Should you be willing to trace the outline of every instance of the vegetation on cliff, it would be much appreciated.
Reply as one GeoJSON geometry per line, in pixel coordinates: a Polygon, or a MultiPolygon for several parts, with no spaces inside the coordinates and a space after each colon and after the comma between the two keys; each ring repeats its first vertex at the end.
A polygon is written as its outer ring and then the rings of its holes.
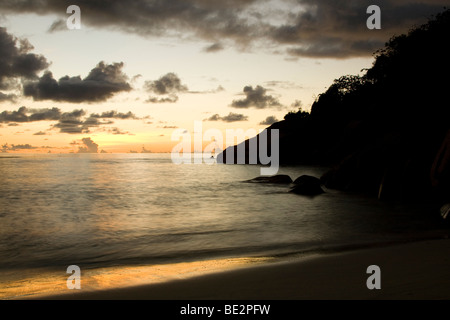
{"type": "MultiPolygon", "coordinates": [[[[285,164],[319,164],[333,166],[332,170],[322,177],[322,182],[329,188],[366,192],[385,199],[430,199],[441,203],[450,201],[450,110],[448,93],[450,68],[450,47],[447,42],[450,37],[450,10],[446,10],[431,19],[424,25],[411,29],[408,34],[392,37],[383,48],[374,53],[374,62],[370,69],[364,70],[363,75],[346,75],[335,80],[327,90],[316,99],[309,112],[301,111],[288,113],[283,120],[274,124],[267,129],[280,129],[280,163],[285,164]]],[[[220,156],[225,160],[227,150],[220,156]]]]}

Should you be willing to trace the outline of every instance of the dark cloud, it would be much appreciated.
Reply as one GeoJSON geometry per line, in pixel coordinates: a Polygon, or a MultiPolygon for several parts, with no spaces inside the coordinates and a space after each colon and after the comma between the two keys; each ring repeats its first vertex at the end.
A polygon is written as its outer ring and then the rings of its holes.
{"type": "Polygon", "coordinates": [[[154,81],[146,81],[145,85],[145,89],[150,92],[152,92],[158,95],[163,95],[189,91],[188,90],[187,86],[183,85],[179,77],[174,73],[169,73],[154,81]]]}
{"type": "Polygon", "coordinates": [[[40,131],[33,134],[34,135],[38,136],[43,135],[47,135],[47,133],[42,131],[40,131]]]}
{"type": "Polygon", "coordinates": [[[215,114],[213,115],[207,119],[204,120],[208,121],[219,121],[221,120],[221,116],[219,114],[215,114]]]}
{"type": "Polygon", "coordinates": [[[25,107],[21,107],[16,111],[3,111],[0,115],[0,123],[19,122],[28,122],[29,118],[27,114],[27,108],[25,107]]]}
{"type": "Polygon", "coordinates": [[[274,123],[278,122],[279,120],[274,116],[268,116],[266,119],[259,123],[261,125],[272,125],[274,123]]]}
{"type": "Polygon", "coordinates": [[[38,147],[35,147],[29,144],[25,144],[15,145],[14,144],[8,145],[7,143],[3,145],[2,146],[2,152],[14,151],[27,150],[31,150],[38,149],[38,147]]]}
{"type": "Polygon", "coordinates": [[[132,86],[127,82],[128,78],[122,71],[123,63],[106,64],[101,62],[93,69],[92,69],[87,77],[83,79],[79,76],[74,77],[64,76],[57,81],[53,77],[52,73],[48,71],[36,81],[29,81],[24,84],[24,95],[32,97],[35,101],[48,100],[68,102],[100,102],[105,101],[110,98],[116,93],[130,91],[132,86]]]}
{"type": "Polygon", "coordinates": [[[107,131],[111,133],[114,135],[130,135],[130,132],[126,131],[122,131],[122,130],[116,127],[112,128],[107,131]]]}
{"type": "Polygon", "coordinates": [[[53,108],[29,109],[26,107],[22,107],[15,111],[3,111],[0,115],[0,123],[20,123],[42,121],[56,121],[58,122],[51,127],[59,129],[60,133],[76,134],[89,133],[91,128],[93,128],[115,123],[110,119],[127,120],[136,120],[141,119],[131,112],[123,113],[115,111],[106,111],[100,114],[94,113],[87,115],[86,111],[81,109],[68,112],[63,112],[58,108],[53,108]]]}
{"type": "Polygon", "coordinates": [[[83,138],[82,140],[83,146],[79,146],[78,149],[78,153],[98,153],[98,144],[97,144],[89,137],[87,138],[83,138]]]}
{"type": "Polygon", "coordinates": [[[207,52],[208,53],[212,53],[220,51],[224,49],[224,46],[220,43],[215,43],[211,45],[206,47],[203,51],[207,52]]]}
{"type": "Polygon", "coordinates": [[[167,96],[162,98],[154,97],[150,97],[146,102],[157,103],[173,103],[178,101],[178,94],[183,93],[188,91],[188,87],[182,84],[180,78],[174,73],[168,73],[157,80],[151,81],[146,81],[144,85],[144,89],[149,93],[155,94],[159,96],[167,96]]]}
{"type": "Polygon", "coordinates": [[[147,103],[176,103],[178,100],[178,96],[172,94],[168,97],[162,98],[151,97],[146,100],[147,103]]]}
{"type": "MultiPolygon", "coordinates": [[[[131,112],[125,113],[120,113],[116,111],[108,111],[101,114],[92,114],[87,117],[83,116],[87,113],[82,110],[76,110],[71,113],[64,113],[59,120],[60,121],[52,127],[60,129],[61,133],[75,134],[86,133],[90,133],[92,128],[96,128],[102,126],[114,124],[114,123],[111,119],[118,119],[122,120],[129,119],[140,119],[131,112]]],[[[115,134],[119,134],[117,130],[109,130],[108,132],[115,134]]]]}
{"type": "Polygon", "coordinates": [[[234,100],[231,105],[232,107],[239,108],[249,108],[254,107],[258,109],[270,108],[275,107],[282,107],[281,103],[275,97],[266,94],[267,91],[268,90],[259,85],[254,88],[251,86],[244,86],[243,92],[247,98],[239,100],[234,100]]]}
{"type": "Polygon", "coordinates": [[[302,108],[303,104],[302,101],[298,100],[295,100],[291,105],[291,107],[296,108],[302,108]]]}
{"type": "MultiPolygon", "coordinates": [[[[262,25],[257,21],[250,22],[248,17],[241,16],[245,9],[252,13],[256,10],[250,6],[258,0],[239,0],[217,1],[193,0],[152,1],[142,0],[131,0],[126,2],[118,0],[108,1],[107,5],[103,0],[80,0],[75,2],[82,10],[82,20],[84,24],[96,27],[104,27],[147,36],[161,36],[186,34],[209,41],[225,38],[244,43],[242,36],[255,36],[261,32],[257,26],[262,25]]],[[[61,16],[67,6],[62,5],[59,0],[43,0],[38,2],[29,0],[0,2],[0,10],[6,13],[22,13],[27,12],[35,14],[49,14],[61,16]]],[[[49,31],[53,32],[67,29],[64,18],[59,18],[50,26],[49,31]]]]}
{"type": "Polygon", "coordinates": [[[123,119],[121,120],[130,119],[139,119],[135,114],[130,111],[127,113],[122,113],[115,111],[106,111],[108,112],[104,112],[101,114],[91,114],[90,116],[91,118],[112,119],[123,119]]]}
{"type": "Polygon", "coordinates": [[[366,13],[368,6],[375,3],[366,0],[362,1],[356,0],[337,2],[333,0],[302,0],[298,2],[302,5],[303,10],[298,11],[290,22],[279,26],[272,26],[269,33],[272,40],[288,46],[287,53],[293,56],[333,58],[344,58],[369,55],[378,49],[383,47],[385,42],[394,35],[406,32],[415,24],[422,24],[433,14],[439,13],[448,2],[444,0],[405,1],[383,0],[375,2],[381,9],[381,30],[367,30],[366,22],[370,15],[366,13]]]}
{"type": "MultiPolygon", "coordinates": [[[[61,133],[75,134],[88,133],[90,132],[89,127],[82,118],[86,113],[84,110],[75,110],[69,113],[63,113],[60,118],[57,124],[53,125],[53,128],[59,129],[61,133]]],[[[93,125],[96,126],[98,125],[93,125]]]]}
{"type": "Polygon", "coordinates": [[[18,98],[16,94],[7,94],[0,92],[0,102],[6,101],[15,102],[16,102],[17,98],[18,98]]]}
{"type": "MultiPolygon", "coordinates": [[[[163,1],[131,0],[127,1],[113,0],[106,3],[102,0],[79,0],[75,3],[82,8],[83,24],[95,27],[106,28],[147,36],[169,36],[198,39],[212,43],[205,51],[213,52],[222,49],[217,39],[245,49],[253,45],[271,49],[276,46],[279,51],[285,51],[292,56],[339,58],[345,58],[357,56],[369,56],[395,34],[407,32],[411,26],[424,23],[431,15],[442,11],[443,7],[448,5],[448,0],[380,0],[375,2],[382,10],[382,30],[371,31],[366,28],[366,21],[369,15],[365,11],[374,2],[367,0],[336,1],[332,0],[281,0],[277,1],[251,0],[208,1],[204,0],[179,0],[163,1]]],[[[0,2],[1,13],[24,13],[60,15],[65,14],[65,7],[57,0],[21,0],[0,2]]],[[[50,26],[50,31],[66,30],[64,15],[50,26]]]]}
{"type": "Polygon", "coordinates": [[[242,114],[239,114],[230,112],[228,115],[224,116],[220,116],[219,114],[215,114],[205,120],[207,121],[222,121],[231,123],[232,122],[247,121],[249,117],[242,114]]]}
{"type": "MultiPolygon", "coordinates": [[[[35,48],[25,39],[19,39],[8,33],[6,28],[0,27],[0,90],[9,90],[17,88],[17,78],[24,79],[34,79],[38,77],[38,73],[46,69],[49,65],[45,57],[30,52],[35,48]]],[[[0,92],[0,101],[9,100],[14,100],[16,96],[13,94],[5,94],[0,92]]],[[[0,2],[0,8],[2,5],[0,2]]]]}
{"type": "Polygon", "coordinates": [[[248,119],[248,117],[242,114],[231,113],[231,111],[227,116],[223,116],[221,119],[222,121],[226,122],[230,122],[247,121],[248,119]]]}
{"type": "Polygon", "coordinates": [[[67,25],[66,20],[62,19],[57,19],[59,20],[54,21],[50,27],[49,26],[48,32],[51,33],[58,31],[62,31],[66,29],[67,29],[67,25]]]}
{"type": "MultiPolygon", "coordinates": [[[[49,108],[44,108],[42,109],[29,109],[28,111],[30,114],[28,118],[29,123],[30,122],[39,121],[50,121],[59,120],[62,116],[63,114],[59,108],[55,108],[47,109],[49,108]]],[[[82,112],[81,111],[79,110],[74,113],[78,114],[82,112]]]]}

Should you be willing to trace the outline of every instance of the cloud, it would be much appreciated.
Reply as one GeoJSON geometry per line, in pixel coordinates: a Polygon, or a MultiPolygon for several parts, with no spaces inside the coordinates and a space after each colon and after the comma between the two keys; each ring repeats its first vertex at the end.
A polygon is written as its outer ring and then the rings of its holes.
{"type": "Polygon", "coordinates": [[[215,90],[212,91],[215,93],[225,91],[225,88],[223,86],[219,85],[215,90]]]}
{"type": "Polygon", "coordinates": [[[13,112],[7,111],[3,111],[0,115],[0,123],[19,122],[28,122],[27,108],[25,107],[21,107],[16,111],[11,111],[13,112]]]}
{"type": "Polygon", "coordinates": [[[114,135],[134,135],[127,131],[122,131],[120,128],[116,127],[112,127],[114,128],[109,128],[104,131],[108,131],[106,132],[110,133],[114,135]]]}
{"type": "Polygon", "coordinates": [[[91,114],[90,116],[91,118],[112,119],[123,119],[121,120],[131,119],[136,120],[134,119],[139,119],[135,114],[130,111],[126,113],[122,113],[115,111],[106,111],[108,112],[104,112],[101,114],[91,114]]]}
{"type": "MultiPolygon", "coordinates": [[[[6,28],[0,27],[0,90],[9,90],[16,89],[18,85],[17,79],[34,79],[38,77],[38,73],[47,68],[49,64],[44,56],[31,53],[34,48],[26,39],[19,39],[8,33],[6,28]]],[[[14,94],[6,94],[0,91],[0,101],[14,101],[17,96],[14,94]]]]}
{"type": "Polygon", "coordinates": [[[276,107],[282,107],[282,106],[278,99],[266,94],[267,90],[261,86],[257,85],[255,89],[251,86],[245,86],[243,90],[246,97],[245,99],[238,100],[234,100],[231,105],[232,107],[237,108],[249,108],[254,107],[258,109],[262,109],[276,107]]]}
{"type": "Polygon", "coordinates": [[[210,118],[204,120],[209,121],[219,121],[221,120],[221,116],[219,114],[215,114],[210,117],[210,118]]]}
{"type": "Polygon", "coordinates": [[[0,93],[0,102],[6,101],[15,102],[16,102],[18,97],[17,96],[16,94],[5,94],[1,92],[0,93]]]}
{"type": "Polygon", "coordinates": [[[292,56],[322,58],[344,58],[364,56],[368,56],[378,49],[383,47],[385,42],[394,35],[407,32],[414,25],[424,23],[431,15],[442,11],[442,7],[447,4],[445,0],[417,1],[406,1],[382,0],[375,3],[382,9],[382,29],[375,32],[367,30],[366,22],[370,15],[366,13],[367,8],[371,3],[364,1],[346,1],[338,4],[333,0],[300,0],[302,10],[298,11],[290,21],[279,26],[272,26],[269,35],[272,40],[287,46],[286,52],[292,56]]]}
{"type": "Polygon", "coordinates": [[[30,109],[24,106],[15,111],[4,111],[0,113],[0,123],[21,123],[43,121],[57,121],[57,123],[51,126],[58,129],[62,133],[74,134],[89,133],[91,128],[98,127],[105,125],[110,125],[115,122],[110,119],[125,120],[139,120],[140,118],[130,111],[126,113],[118,112],[114,110],[110,111],[106,111],[100,114],[96,113],[92,113],[88,116],[86,111],[81,109],[77,109],[70,112],[63,112],[58,108],[52,108],[30,109]]]}
{"type": "Polygon", "coordinates": [[[14,151],[27,150],[31,150],[38,149],[38,147],[35,147],[29,144],[9,145],[7,143],[3,145],[2,146],[2,152],[14,151]]]}
{"type": "Polygon", "coordinates": [[[53,74],[48,71],[36,81],[29,81],[25,83],[23,92],[25,96],[32,97],[35,101],[48,100],[63,102],[71,102],[75,103],[84,102],[100,102],[105,101],[117,93],[130,91],[132,86],[127,82],[128,78],[122,71],[123,63],[106,64],[100,61],[96,67],[91,70],[87,77],[83,79],[79,76],[72,77],[66,76],[62,77],[58,81],[53,78],[53,74]]]}
{"type": "Polygon", "coordinates": [[[267,118],[259,123],[261,125],[272,125],[274,123],[278,122],[279,120],[274,116],[268,116],[267,118]]]}
{"type": "Polygon", "coordinates": [[[83,110],[75,110],[69,113],[63,113],[60,118],[57,124],[53,125],[54,128],[58,128],[61,133],[76,134],[85,133],[89,133],[89,123],[93,126],[97,126],[97,124],[93,125],[91,121],[86,124],[82,117],[87,113],[83,110]]]}
{"type": "Polygon", "coordinates": [[[296,108],[302,108],[303,104],[302,101],[298,100],[295,100],[291,105],[291,107],[296,108]]]}
{"type": "MultiPolygon", "coordinates": [[[[43,121],[48,121],[57,120],[61,119],[64,114],[59,108],[54,108],[50,109],[46,108],[38,109],[29,109],[23,106],[16,111],[3,111],[0,115],[0,123],[4,123],[17,122],[22,123],[26,122],[43,121]]],[[[75,113],[80,114],[80,110],[75,113]]]]}
{"type": "Polygon", "coordinates": [[[145,101],[148,103],[176,103],[178,100],[178,96],[172,94],[172,95],[168,96],[170,97],[162,98],[150,97],[145,101]]]}
{"type": "Polygon", "coordinates": [[[38,136],[43,135],[47,135],[47,133],[42,131],[40,131],[33,134],[34,135],[38,136]]]}
{"type": "MultiPolygon", "coordinates": [[[[366,12],[367,7],[373,3],[368,1],[302,0],[281,0],[273,1],[251,0],[210,1],[202,0],[180,0],[162,1],[132,0],[128,1],[110,0],[106,6],[103,0],[79,0],[76,2],[82,9],[83,24],[91,27],[112,29],[148,37],[171,37],[207,41],[212,44],[205,51],[213,52],[221,49],[217,39],[232,44],[238,49],[245,49],[256,46],[270,50],[274,47],[288,55],[305,57],[346,58],[360,56],[369,56],[395,34],[407,32],[411,26],[424,23],[428,17],[441,11],[444,6],[448,6],[448,0],[419,0],[415,1],[397,0],[380,0],[375,3],[382,8],[382,30],[370,31],[366,28],[366,21],[369,16],[366,12]]],[[[64,9],[58,0],[22,1],[0,1],[0,9],[3,14],[22,13],[61,15],[64,9]]],[[[67,30],[64,19],[59,18],[49,27],[51,32],[67,30]]]]}
{"type": "Polygon", "coordinates": [[[221,51],[224,49],[223,45],[220,43],[216,42],[209,46],[205,47],[203,51],[208,53],[212,53],[216,52],[221,51]]]}
{"type": "MultiPolygon", "coordinates": [[[[37,121],[48,121],[59,120],[63,115],[63,114],[59,108],[45,108],[41,109],[29,109],[30,114],[28,118],[28,121],[32,122],[37,121]]],[[[80,115],[81,111],[77,111],[75,113],[80,115]]]]}
{"type": "MultiPolygon", "coordinates": [[[[131,119],[135,120],[140,119],[131,112],[125,113],[119,113],[116,111],[108,111],[101,114],[91,114],[87,117],[84,117],[86,113],[84,110],[75,110],[71,113],[64,113],[59,120],[60,121],[52,127],[60,129],[61,133],[75,134],[86,133],[90,133],[92,128],[100,127],[101,126],[114,124],[114,121],[108,119],[118,119],[122,120],[131,119]]],[[[116,128],[115,129],[107,131],[113,134],[124,134],[116,128]]]]}
{"type": "Polygon", "coordinates": [[[82,142],[84,146],[79,146],[78,149],[78,153],[98,153],[98,144],[96,144],[89,136],[88,138],[84,138],[83,137],[82,142]]]}
{"type": "Polygon", "coordinates": [[[220,85],[215,89],[203,91],[190,91],[187,93],[194,94],[213,94],[225,91],[225,88],[222,86],[220,85]]]}
{"type": "Polygon", "coordinates": [[[67,25],[66,20],[62,19],[57,19],[59,20],[54,21],[50,27],[49,26],[48,32],[51,33],[58,31],[62,31],[66,29],[67,29],[67,25]]]}
{"type": "Polygon", "coordinates": [[[144,88],[148,93],[152,93],[159,96],[163,95],[168,97],[160,98],[150,97],[146,102],[157,103],[173,103],[179,100],[177,94],[183,93],[188,91],[188,87],[182,84],[180,78],[174,73],[168,73],[157,80],[151,81],[145,81],[144,88]]]}
{"type": "Polygon", "coordinates": [[[239,114],[230,112],[228,115],[224,116],[220,116],[219,114],[215,114],[205,120],[207,121],[222,121],[231,123],[232,122],[247,121],[249,117],[242,114],[239,114]]]}
{"type": "MultiPolygon", "coordinates": [[[[108,1],[106,6],[102,0],[80,0],[76,2],[82,9],[83,24],[95,27],[116,29],[145,36],[162,36],[186,34],[212,42],[216,39],[228,38],[238,43],[245,43],[242,39],[243,35],[250,36],[261,33],[259,26],[263,24],[259,21],[242,14],[246,10],[254,17],[255,8],[251,6],[260,1],[254,0],[239,0],[217,1],[193,0],[152,1],[140,0],[132,0],[126,3],[119,0],[108,1]]],[[[6,13],[26,13],[60,15],[64,8],[55,0],[44,0],[37,2],[29,0],[22,0],[18,3],[8,2],[0,4],[0,10],[6,13]]],[[[66,30],[64,19],[58,18],[49,28],[50,32],[66,30]]]]}
{"type": "Polygon", "coordinates": [[[291,81],[281,81],[276,80],[272,81],[268,81],[263,84],[269,87],[275,87],[285,89],[300,89],[303,87],[291,81]]]}
{"type": "Polygon", "coordinates": [[[184,85],[182,85],[179,77],[174,73],[167,73],[167,74],[154,81],[146,81],[145,86],[146,90],[154,93],[158,95],[162,95],[188,91],[188,88],[184,85]]]}

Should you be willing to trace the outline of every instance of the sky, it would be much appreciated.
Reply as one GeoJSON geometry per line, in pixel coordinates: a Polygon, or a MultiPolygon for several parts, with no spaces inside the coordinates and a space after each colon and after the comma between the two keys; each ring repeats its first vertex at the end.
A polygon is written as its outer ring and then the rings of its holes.
{"type": "Polygon", "coordinates": [[[171,141],[175,129],[194,134],[200,122],[202,131],[217,129],[224,133],[227,129],[261,130],[284,117],[288,111],[309,110],[317,97],[340,76],[362,74],[363,70],[372,66],[373,54],[393,36],[404,33],[442,11],[449,1],[431,0],[334,1],[330,0],[147,0],[111,1],[93,0],[75,1],[47,0],[0,1],[0,152],[83,153],[170,152],[179,141],[171,141]],[[366,9],[375,3],[380,9],[381,29],[369,29],[366,22],[372,16],[366,9]],[[72,11],[66,12],[71,4],[80,8],[80,19],[76,21],[72,11]],[[80,29],[70,28],[76,22],[80,23],[80,29]]]}

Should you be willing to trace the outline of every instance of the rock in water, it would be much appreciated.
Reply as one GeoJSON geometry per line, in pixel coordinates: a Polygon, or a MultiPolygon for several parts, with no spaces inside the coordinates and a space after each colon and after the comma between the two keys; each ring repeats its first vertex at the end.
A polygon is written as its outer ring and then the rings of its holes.
{"type": "Polygon", "coordinates": [[[287,175],[276,175],[274,176],[263,176],[257,177],[253,179],[245,181],[243,182],[256,183],[264,183],[283,184],[288,184],[292,183],[292,179],[287,175]]]}
{"type": "Polygon", "coordinates": [[[321,184],[320,179],[319,179],[315,177],[306,175],[302,175],[293,182],[296,185],[288,192],[296,193],[296,194],[312,196],[317,195],[324,193],[323,189],[321,188],[321,184]]]}

